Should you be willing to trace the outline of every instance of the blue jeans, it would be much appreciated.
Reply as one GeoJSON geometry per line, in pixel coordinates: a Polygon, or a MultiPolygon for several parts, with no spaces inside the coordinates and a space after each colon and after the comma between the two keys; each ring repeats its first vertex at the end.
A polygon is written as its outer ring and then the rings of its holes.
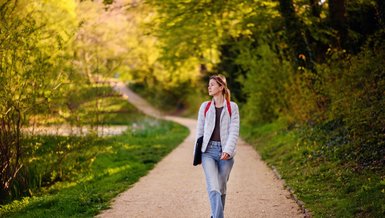
{"type": "Polygon", "coordinates": [[[202,155],[202,167],[203,167],[206,179],[206,185],[210,203],[211,209],[211,215],[215,218],[223,218],[224,216],[223,212],[225,203],[226,193],[226,184],[229,178],[230,172],[234,163],[233,158],[226,160],[220,160],[221,155],[222,151],[221,143],[216,141],[210,141],[207,147],[207,149],[202,155]]]}

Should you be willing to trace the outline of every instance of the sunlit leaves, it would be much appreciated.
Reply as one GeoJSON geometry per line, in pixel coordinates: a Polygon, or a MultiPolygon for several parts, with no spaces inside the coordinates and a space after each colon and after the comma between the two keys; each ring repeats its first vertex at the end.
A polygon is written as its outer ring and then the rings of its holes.
{"type": "Polygon", "coordinates": [[[22,141],[21,128],[28,123],[29,115],[39,110],[44,111],[49,105],[54,88],[60,83],[65,70],[64,58],[68,53],[67,49],[76,25],[74,14],[74,1],[57,2],[45,0],[28,1],[24,0],[17,1],[11,0],[1,4],[0,13],[1,17],[0,28],[0,105],[0,121],[3,125],[0,129],[1,138],[0,147],[1,145],[0,185],[2,195],[10,190],[13,182],[22,166],[21,161],[23,157],[26,145],[22,141]]]}

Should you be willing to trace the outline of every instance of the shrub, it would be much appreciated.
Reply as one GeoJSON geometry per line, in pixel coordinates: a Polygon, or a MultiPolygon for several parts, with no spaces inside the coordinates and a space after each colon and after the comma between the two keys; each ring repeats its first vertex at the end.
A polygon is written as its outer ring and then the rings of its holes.
{"type": "Polygon", "coordinates": [[[332,50],[328,52],[329,57],[327,63],[318,66],[318,70],[322,78],[322,88],[330,100],[327,110],[325,112],[326,120],[313,130],[318,137],[317,141],[324,146],[335,145],[341,147],[338,152],[339,158],[357,161],[361,166],[382,167],[385,163],[385,97],[385,47],[383,44],[383,33],[379,33],[371,39],[358,55],[348,55],[344,51],[332,50]]]}
{"type": "Polygon", "coordinates": [[[244,114],[243,121],[250,124],[261,124],[273,121],[283,112],[287,110],[285,99],[285,86],[287,83],[288,75],[292,73],[292,68],[288,62],[283,60],[280,60],[276,54],[272,51],[268,45],[262,44],[255,49],[248,47],[243,50],[237,60],[237,61],[247,73],[245,78],[241,78],[241,82],[244,86],[244,92],[247,96],[247,101],[242,109],[244,114]]]}

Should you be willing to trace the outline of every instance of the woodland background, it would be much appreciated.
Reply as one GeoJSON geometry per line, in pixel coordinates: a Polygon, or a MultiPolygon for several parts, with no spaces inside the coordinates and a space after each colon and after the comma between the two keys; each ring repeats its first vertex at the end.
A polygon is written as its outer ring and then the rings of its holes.
{"type": "MultiPolygon", "coordinates": [[[[95,157],[94,153],[76,160],[71,166],[64,167],[71,153],[81,149],[85,139],[81,137],[55,137],[48,139],[36,134],[24,134],[23,128],[44,125],[65,124],[71,126],[91,125],[91,129],[103,124],[114,125],[122,118],[109,118],[105,108],[112,103],[106,97],[116,97],[101,78],[116,78],[126,81],[130,87],[161,109],[179,115],[195,117],[201,102],[208,99],[206,88],[209,76],[218,72],[227,76],[233,99],[241,108],[242,136],[254,145],[270,165],[276,166],[288,183],[316,216],[379,217],[385,215],[385,28],[385,2],[381,0],[205,0],[198,1],[150,0],[59,1],[49,0],[0,0],[0,199],[4,211],[12,211],[16,200],[46,194],[40,191],[59,182],[70,180],[69,172],[76,172],[75,166],[95,157]],[[46,144],[49,157],[42,165],[39,155],[46,144]],[[83,104],[87,99],[93,99],[87,106],[83,104]]],[[[124,115],[133,117],[126,123],[143,122],[134,119],[135,109],[131,109],[124,115]]],[[[92,161],[82,166],[79,172],[91,166],[92,161]]],[[[113,111],[122,111],[127,105],[113,111]]]]}

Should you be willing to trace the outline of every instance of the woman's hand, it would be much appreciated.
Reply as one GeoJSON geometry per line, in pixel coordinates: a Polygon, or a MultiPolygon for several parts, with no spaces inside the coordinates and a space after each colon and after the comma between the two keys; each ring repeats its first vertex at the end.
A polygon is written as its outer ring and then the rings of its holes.
{"type": "Polygon", "coordinates": [[[230,156],[228,153],[224,152],[223,152],[220,159],[223,160],[227,160],[231,157],[230,156]]]}

